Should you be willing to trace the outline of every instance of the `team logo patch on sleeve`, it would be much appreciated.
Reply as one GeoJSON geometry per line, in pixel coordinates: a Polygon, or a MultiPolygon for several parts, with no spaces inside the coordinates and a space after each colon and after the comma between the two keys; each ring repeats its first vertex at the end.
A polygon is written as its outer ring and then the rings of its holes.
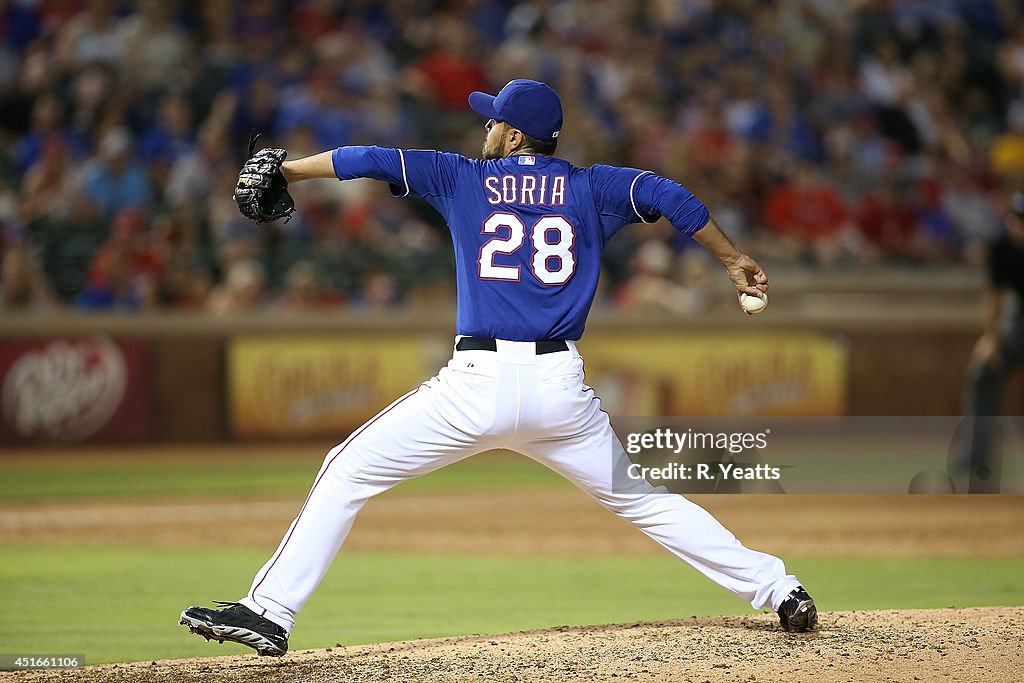
{"type": "Polygon", "coordinates": [[[530,166],[535,165],[536,159],[534,155],[520,155],[518,158],[518,164],[523,165],[530,166]]]}

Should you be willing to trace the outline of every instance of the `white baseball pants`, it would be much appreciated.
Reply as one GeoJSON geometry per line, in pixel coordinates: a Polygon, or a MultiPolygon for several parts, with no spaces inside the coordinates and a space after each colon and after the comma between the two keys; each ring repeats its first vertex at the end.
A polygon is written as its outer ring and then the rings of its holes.
{"type": "Polygon", "coordinates": [[[626,468],[630,463],[592,389],[583,384],[583,361],[570,341],[568,351],[536,355],[533,343],[497,341],[497,351],[457,351],[438,375],[401,397],[328,452],[305,503],[274,554],[256,576],[248,595],[239,602],[290,631],[294,620],[327,571],[350,530],[356,516],[368,499],[402,482],[487,450],[501,448],[523,453],[566,477],[611,511],[628,520],[677,557],[756,608],[777,607],[799,583],[778,558],[746,548],[704,509],[681,496],[656,491],[643,480],[624,492],[620,475],[613,486],[613,468],[626,468]]]}

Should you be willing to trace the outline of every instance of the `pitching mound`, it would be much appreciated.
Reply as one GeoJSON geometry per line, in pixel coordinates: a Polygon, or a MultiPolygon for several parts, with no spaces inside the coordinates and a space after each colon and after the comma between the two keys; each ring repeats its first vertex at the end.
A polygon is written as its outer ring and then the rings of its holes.
{"type": "Polygon", "coordinates": [[[281,659],[239,656],[98,666],[75,672],[28,672],[0,675],[0,680],[113,682],[190,681],[245,682],[261,680],[289,683],[397,681],[445,682],[708,681],[814,681],[821,683],[856,681],[948,681],[993,683],[1019,680],[1024,664],[1024,607],[861,612],[823,613],[819,632],[791,636],[778,630],[774,615],[764,614],[742,617],[706,617],[671,621],[577,628],[568,627],[500,635],[422,640],[294,652],[281,659]]]}

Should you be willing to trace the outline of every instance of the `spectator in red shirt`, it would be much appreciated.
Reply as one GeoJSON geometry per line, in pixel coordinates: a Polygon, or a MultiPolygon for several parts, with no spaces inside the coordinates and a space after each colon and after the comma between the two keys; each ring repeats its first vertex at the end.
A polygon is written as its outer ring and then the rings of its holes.
{"type": "Polygon", "coordinates": [[[478,57],[474,57],[472,48],[473,34],[471,27],[453,18],[447,17],[437,21],[434,44],[435,48],[414,64],[412,77],[419,81],[415,84],[422,96],[426,97],[442,108],[463,111],[469,94],[477,90],[487,90],[488,84],[484,70],[478,57]]]}
{"type": "Polygon", "coordinates": [[[857,210],[857,221],[861,234],[887,258],[914,258],[917,250],[918,219],[914,208],[906,197],[906,192],[890,183],[880,183],[863,197],[857,210]]]}
{"type": "Polygon", "coordinates": [[[844,201],[837,191],[825,181],[816,167],[806,162],[800,162],[787,181],[770,192],[764,202],[764,219],[774,235],[777,245],[784,255],[809,258],[821,263],[831,263],[841,258],[848,249],[847,237],[852,231],[844,201]]]}
{"type": "Polygon", "coordinates": [[[118,213],[113,222],[110,238],[96,253],[90,266],[87,286],[75,297],[75,306],[81,310],[91,311],[106,310],[127,310],[134,311],[151,308],[153,304],[153,278],[160,266],[148,249],[148,239],[146,232],[147,215],[140,209],[125,209],[118,213]]]}

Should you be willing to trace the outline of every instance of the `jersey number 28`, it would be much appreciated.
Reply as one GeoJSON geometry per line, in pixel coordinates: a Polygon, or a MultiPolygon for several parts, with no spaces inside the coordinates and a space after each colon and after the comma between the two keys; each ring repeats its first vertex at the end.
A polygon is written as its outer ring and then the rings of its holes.
{"type": "MultiPolygon", "coordinates": [[[[534,252],[530,264],[533,275],[544,285],[555,286],[564,284],[572,277],[576,263],[572,249],[575,239],[574,226],[565,217],[558,215],[546,215],[538,219],[529,232],[534,252]]],[[[526,237],[526,226],[516,214],[505,212],[495,212],[483,224],[482,234],[498,234],[500,228],[508,229],[508,237],[495,237],[482,245],[478,261],[480,278],[488,280],[520,281],[520,266],[499,265],[494,263],[495,254],[511,255],[522,247],[526,237]]]]}

